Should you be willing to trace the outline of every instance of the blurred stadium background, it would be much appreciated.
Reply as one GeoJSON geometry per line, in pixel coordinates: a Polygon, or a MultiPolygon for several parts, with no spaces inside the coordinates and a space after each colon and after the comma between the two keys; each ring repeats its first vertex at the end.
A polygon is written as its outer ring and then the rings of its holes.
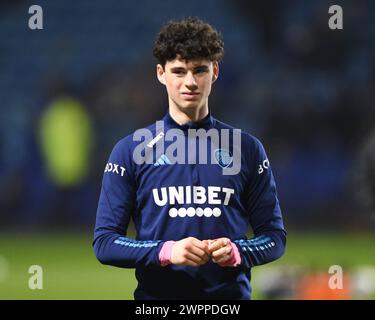
{"type": "Polygon", "coordinates": [[[277,262],[253,269],[254,299],[375,299],[375,86],[375,2],[370,0],[350,1],[300,1],[296,0],[238,1],[211,0],[180,2],[169,0],[159,1],[81,0],[39,1],[3,0],[0,7],[0,299],[131,299],[135,284],[134,271],[103,266],[96,261],[91,246],[97,201],[106,160],[115,142],[136,129],[161,118],[168,108],[164,88],[157,82],[152,51],[154,38],[161,25],[173,18],[198,16],[213,24],[223,35],[226,51],[219,78],[212,93],[210,107],[214,116],[260,138],[265,146],[272,164],[289,237],[285,256],[277,262]],[[328,28],[328,7],[333,4],[342,5],[344,12],[344,30],[334,32],[328,28]],[[32,31],[28,27],[28,9],[34,3],[43,7],[45,29],[32,31]],[[344,269],[344,289],[328,290],[328,268],[338,264],[344,269]],[[43,290],[30,290],[28,268],[34,264],[42,266],[44,274],[43,290]]]}

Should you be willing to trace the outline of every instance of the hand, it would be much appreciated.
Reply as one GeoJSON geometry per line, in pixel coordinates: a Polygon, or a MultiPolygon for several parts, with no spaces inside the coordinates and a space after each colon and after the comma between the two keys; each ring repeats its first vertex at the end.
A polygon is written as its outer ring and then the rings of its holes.
{"type": "Polygon", "coordinates": [[[171,257],[171,264],[181,265],[192,266],[196,267],[207,263],[210,258],[210,253],[208,249],[208,243],[204,241],[201,241],[193,237],[189,237],[176,242],[175,242],[172,248],[171,257]]]}
{"type": "Polygon", "coordinates": [[[208,244],[208,248],[211,254],[213,262],[216,263],[223,263],[230,259],[231,258],[232,248],[230,239],[224,237],[219,239],[211,240],[206,240],[208,244]]]}

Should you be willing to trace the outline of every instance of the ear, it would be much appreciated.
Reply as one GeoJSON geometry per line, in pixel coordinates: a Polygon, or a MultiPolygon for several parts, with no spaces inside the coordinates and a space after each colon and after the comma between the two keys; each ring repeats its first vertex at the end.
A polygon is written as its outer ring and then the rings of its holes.
{"type": "Polygon", "coordinates": [[[212,83],[213,83],[218,79],[219,73],[219,65],[217,61],[214,61],[213,64],[213,70],[212,83]]]}
{"type": "Polygon", "coordinates": [[[165,72],[163,66],[161,64],[157,64],[157,77],[160,83],[163,83],[161,84],[166,85],[165,78],[165,72]]]}

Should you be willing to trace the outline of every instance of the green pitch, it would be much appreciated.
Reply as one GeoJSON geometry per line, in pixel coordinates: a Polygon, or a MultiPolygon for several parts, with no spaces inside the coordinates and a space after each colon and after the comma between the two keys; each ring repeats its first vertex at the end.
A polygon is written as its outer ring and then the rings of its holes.
{"type": "MultiPolygon", "coordinates": [[[[88,232],[86,236],[75,234],[41,235],[0,235],[0,299],[133,299],[133,293],[136,283],[133,269],[124,269],[101,265],[95,258],[91,245],[91,236],[88,232]],[[30,290],[28,284],[31,276],[28,272],[30,265],[40,265],[43,270],[43,290],[30,290]]],[[[374,252],[375,236],[368,234],[313,234],[301,235],[289,233],[286,253],[284,257],[268,266],[283,265],[299,265],[321,270],[327,272],[329,266],[339,264],[346,270],[361,265],[370,265],[375,266],[375,256],[374,252]]],[[[264,267],[257,267],[253,269],[253,278],[264,267]]],[[[254,287],[253,299],[261,298],[254,287]]]]}

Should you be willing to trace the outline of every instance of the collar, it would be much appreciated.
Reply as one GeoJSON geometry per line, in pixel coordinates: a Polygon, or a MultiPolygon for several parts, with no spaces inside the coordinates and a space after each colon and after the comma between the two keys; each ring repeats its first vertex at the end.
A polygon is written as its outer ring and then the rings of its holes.
{"type": "Polygon", "coordinates": [[[207,116],[200,120],[196,122],[191,122],[185,123],[181,125],[176,122],[171,116],[169,112],[167,112],[167,113],[162,120],[164,121],[164,125],[165,129],[179,129],[183,131],[187,132],[188,129],[198,129],[202,128],[207,130],[214,127],[215,123],[215,119],[212,117],[210,111],[207,116]]]}

